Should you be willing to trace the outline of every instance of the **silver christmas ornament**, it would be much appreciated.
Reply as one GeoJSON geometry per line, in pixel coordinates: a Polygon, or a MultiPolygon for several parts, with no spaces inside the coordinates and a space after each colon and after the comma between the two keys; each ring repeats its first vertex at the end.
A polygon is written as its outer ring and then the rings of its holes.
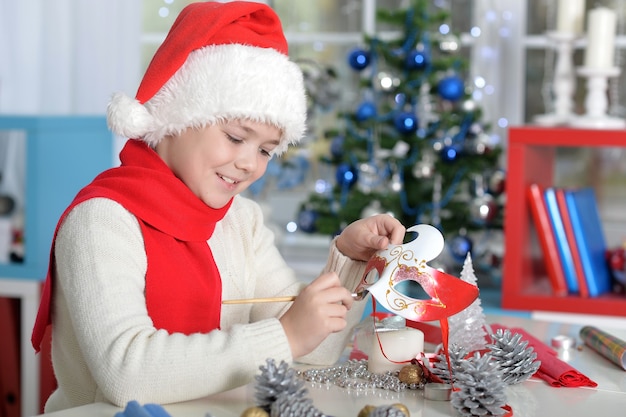
{"type": "Polygon", "coordinates": [[[402,180],[398,172],[395,172],[392,176],[391,180],[390,185],[391,190],[397,193],[401,192],[404,187],[403,186],[402,180]]]}
{"type": "Polygon", "coordinates": [[[433,95],[430,93],[431,87],[430,83],[424,82],[420,87],[416,113],[418,114],[419,128],[424,128],[428,127],[431,123],[438,120],[438,116],[435,109],[435,101],[433,95]]]}
{"type": "Polygon", "coordinates": [[[488,179],[488,189],[491,194],[495,195],[499,195],[504,192],[505,186],[505,173],[501,170],[496,170],[488,179]]]}
{"type": "Polygon", "coordinates": [[[360,164],[358,167],[359,172],[358,177],[357,186],[363,193],[368,194],[381,187],[385,176],[384,168],[373,162],[366,162],[360,164]]]}
{"type": "Polygon", "coordinates": [[[451,34],[447,34],[445,35],[441,35],[438,41],[440,51],[444,53],[451,54],[457,54],[460,50],[460,41],[457,35],[451,34]]]}
{"type": "Polygon", "coordinates": [[[381,71],[376,76],[374,84],[374,88],[379,91],[386,92],[391,92],[395,90],[400,84],[400,79],[397,77],[387,72],[381,71]]]}
{"type": "Polygon", "coordinates": [[[428,152],[422,153],[422,158],[416,162],[412,168],[412,173],[415,178],[430,178],[433,176],[435,169],[435,164],[434,155],[428,152]]]}
{"type": "Polygon", "coordinates": [[[470,211],[471,217],[474,222],[478,224],[487,224],[491,222],[496,216],[498,211],[498,207],[496,202],[494,198],[489,194],[483,194],[477,196],[470,204],[470,211]]]}
{"type": "Polygon", "coordinates": [[[462,105],[462,109],[466,112],[472,112],[476,110],[477,109],[477,105],[475,101],[471,99],[466,99],[468,100],[463,101],[462,105]]]}
{"type": "Polygon", "coordinates": [[[392,149],[392,155],[397,158],[400,159],[404,159],[408,152],[410,148],[409,144],[401,140],[400,140],[398,141],[397,141],[392,149]]]}

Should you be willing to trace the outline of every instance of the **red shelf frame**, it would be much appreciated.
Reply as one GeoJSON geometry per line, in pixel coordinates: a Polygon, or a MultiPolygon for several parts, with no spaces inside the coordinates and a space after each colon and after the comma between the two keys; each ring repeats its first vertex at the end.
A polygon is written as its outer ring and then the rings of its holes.
{"type": "Polygon", "coordinates": [[[556,149],[560,147],[626,147],[626,130],[594,130],[527,126],[514,127],[509,130],[508,147],[507,198],[504,227],[505,233],[505,250],[502,286],[502,307],[506,309],[620,316],[626,316],[626,297],[611,294],[592,298],[584,298],[572,295],[555,297],[550,286],[533,222],[531,216],[525,189],[533,182],[545,187],[553,185],[556,149]]]}

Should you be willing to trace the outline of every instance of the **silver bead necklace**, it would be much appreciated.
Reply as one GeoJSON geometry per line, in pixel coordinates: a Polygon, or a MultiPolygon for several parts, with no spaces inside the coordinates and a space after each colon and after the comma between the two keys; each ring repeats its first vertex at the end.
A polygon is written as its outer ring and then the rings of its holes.
{"type": "Polygon", "coordinates": [[[409,389],[419,389],[423,388],[423,383],[413,384],[408,384],[401,381],[398,377],[398,372],[387,371],[383,373],[371,373],[368,369],[367,360],[363,359],[359,360],[350,360],[340,365],[319,369],[309,369],[297,372],[299,376],[308,382],[322,384],[332,384],[343,388],[359,390],[364,390],[376,388],[392,391],[399,392],[409,389]]]}

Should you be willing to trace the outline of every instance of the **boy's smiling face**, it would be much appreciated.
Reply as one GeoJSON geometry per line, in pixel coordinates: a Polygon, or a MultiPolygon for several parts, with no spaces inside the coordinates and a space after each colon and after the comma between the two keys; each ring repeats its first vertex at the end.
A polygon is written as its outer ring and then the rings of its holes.
{"type": "Polygon", "coordinates": [[[177,136],[166,136],[156,147],[156,151],[178,178],[184,182],[191,191],[210,207],[217,209],[223,207],[237,194],[242,192],[263,175],[274,150],[280,143],[281,133],[280,129],[268,124],[246,120],[232,120],[198,129],[189,128],[177,136]]]}

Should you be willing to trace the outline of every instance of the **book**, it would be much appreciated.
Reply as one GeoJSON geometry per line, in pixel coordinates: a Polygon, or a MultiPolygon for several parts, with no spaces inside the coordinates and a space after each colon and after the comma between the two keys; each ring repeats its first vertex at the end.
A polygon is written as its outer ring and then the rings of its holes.
{"type": "Polygon", "coordinates": [[[529,206],[543,254],[547,273],[553,290],[556,296],[562,296],[567,295],[568,291],[566,280],[561,264],[560,257],[552,230],[543,194],[543,188],[537,184],[530,184],[527,188],[527,197],[529,206]]]}
{"type": "Polygon", "coordinates": [[[594,189],[587,187],[576,190],[565,190],[565,197],[581,261],[590,298],[600,295],[611,291],[611,276],[608,264],[605,259],[606,243],[594,189]]]}
{"type": "Polygon", "coordinates": [[[551,230],[554,236],[568,290],[569,294],[579,294],[579,287],[577,273],[575,268],[571,250],[565,231],[561,214],[556,197],[556,191],[554,187],[549,187],[544,190],[544,195],[546,207],[551,226],[551,230]]]}
{"type": "Polygon", "coordinates": [[[576,241],[567,204],[565,197],[565,190],[562,188],[555,188],[555,194],[562,220],[565,232],[571,253],[575,271],[578,282],[579,295],[586,298],[589,297],[589,292],[587,286],[584,270],[580,256],[580,253],[576,241]]]}

